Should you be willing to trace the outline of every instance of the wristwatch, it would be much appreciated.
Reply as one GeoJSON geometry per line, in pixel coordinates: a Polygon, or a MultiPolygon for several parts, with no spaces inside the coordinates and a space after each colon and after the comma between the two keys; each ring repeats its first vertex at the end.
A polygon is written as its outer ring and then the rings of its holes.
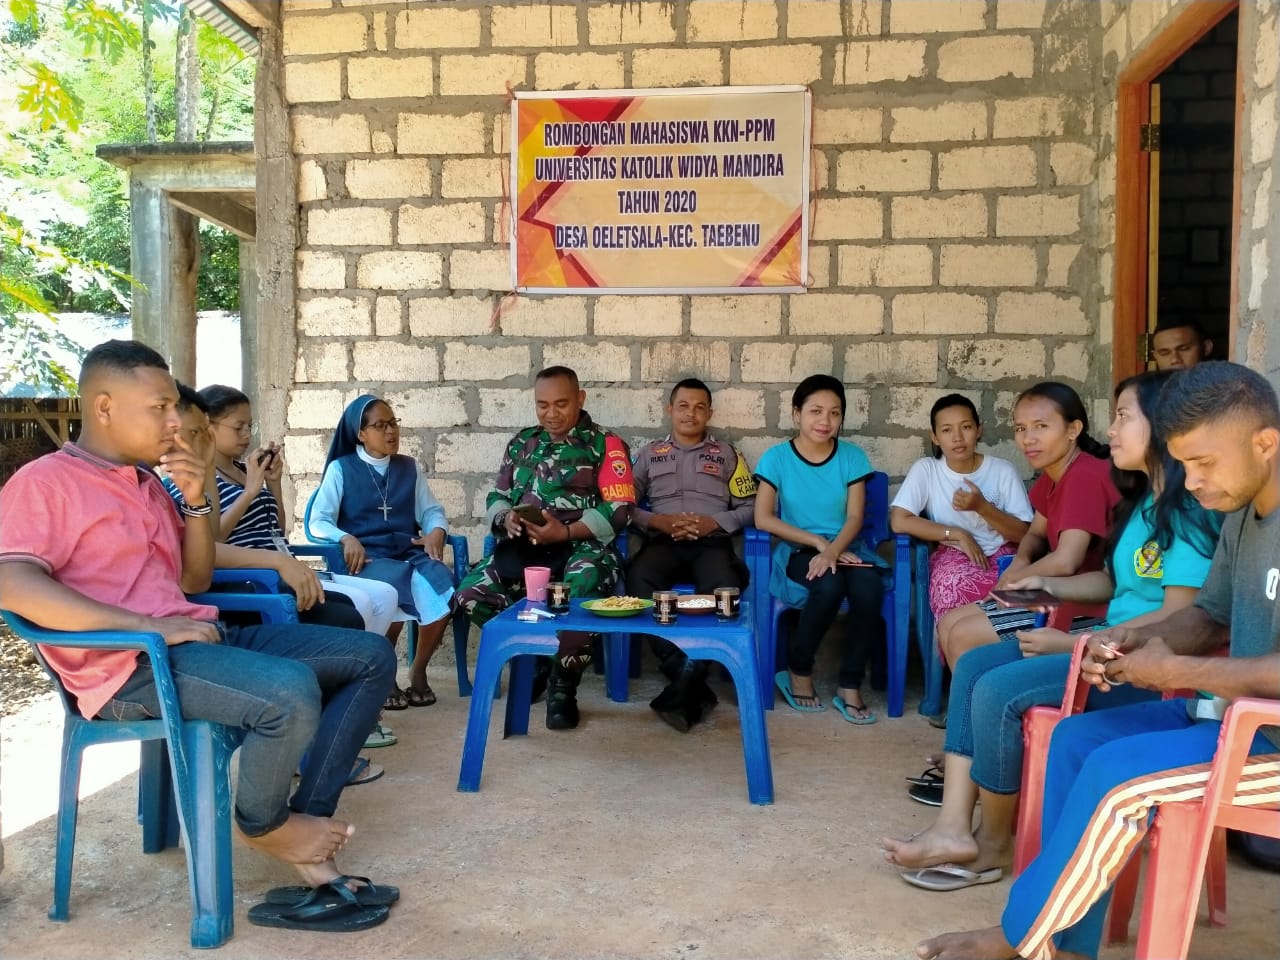
{"type": "Polygon", "coordinates": [[[213,502],[206,491],[203,503],[195,504],[184,503],[181,508],[183,515],[189,517],[202,517],[210,515],[213,509],[213,502]]]}

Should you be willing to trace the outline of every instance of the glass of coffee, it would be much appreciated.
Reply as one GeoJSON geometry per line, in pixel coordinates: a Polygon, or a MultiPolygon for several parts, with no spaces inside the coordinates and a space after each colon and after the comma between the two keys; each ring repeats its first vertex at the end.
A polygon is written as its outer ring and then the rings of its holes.
{"type": "Polygon", "coordinates": [[[736,587],[719,587],[714,590],[717,618],[724,621],[737,619],[740,613],[740,589],[736,587]]]}
{"type": "Polygon", "coordinates": [[[678,594],[672,591],[658,591],[653,594],[654,605],[652,609],[652,614],[656,623],[663,625],[668,625],[676,622],[678,614],[677,607],[678,594]]]}

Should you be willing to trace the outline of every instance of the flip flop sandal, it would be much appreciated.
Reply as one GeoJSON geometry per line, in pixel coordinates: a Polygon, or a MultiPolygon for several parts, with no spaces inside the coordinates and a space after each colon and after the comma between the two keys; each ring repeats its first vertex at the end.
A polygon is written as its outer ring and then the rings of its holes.
{"type": "Polygon", "coordinates": [[[908,794],[911,799],[929,806],[941,807],[943,799],[943,787],[942,783],[927,785],[914,785],[909,788],[908,794]]]}
{"type": "Polygon", "coordinates": [[[397,687],[387,696],[382,708],[385,711],[398,711],[408,709],[408,702],[406,692],[397,687]]]}
{"type": "Polygon", "coordinates": [[[380,723],[377,723],[366,739],[364,746],[369,749],[385,747],[396,744],[399,740],[389,728],[380,723]]]}
{"type": "Polygon", "coordinates": [[[941,892],[948,892],[973,886],[997,882],[1003,877],[1003,870],[999,867],[993,867],[986,870],[976,872],[955,864],[946,863],[935,866],[904,872],[900,875],[908,883],[923,889],[941,892]]]}
{"type": "Polygon", "coordinates": [[[381,766],[371,764],[367,757],[357,757],[349,777],[346,782],[346,786],[358,785],[372,782],[382,777],[385,771],[381,766]]]}
{"type": "Polygon", "coordinates": [[[413,707],[423,707],[433,705],[438,701],[428,682],[421,687],[408,686],[403,692],[408,706],[413,707]]]}
{"type": "Polygon", "coordinates": [[[322,932],[354,932],[372,927],[384,922],[390,912],[387,905],[361,905],[355,894],[344,885],[328,883],[311,890],[299,903],[287,904],[265,902],[255,905],[248,910],[248,918],[251,923],[262,926],[322,932]]]}
{"type": "MultiPolygon", "coordinates": [[[[775,684],[790,707],[799,712],[822,712],[827,708],[819,701],[816,706],[801,705],[791,688],[790,671],[784,670],[778,672],[775,676],[775,684]]],[[[817,700],[816,692],[812,699],[817,700]]]]}
{"type": "Polygon", "coordinates": [[[920,776],[908,776],[904,778],[909,784],[921,786],[941,786],[944,781],[944,772],[938,765],[930,765],[920,776]]]}
{"type": "MultiPolygon", "coordinates": [[[[322,886],[341,886],[352,892],[358,904],[362,906],[389,906],[397,902],[400,896],[399,888],[391,885],[375,885],[368,877],[350,876],[340,876],[322,886]],[[353,882],[357,884],[353,891],[350,885],[353,882]]],[[[269,889],[264,897],[264,903],[296,906],[318,889],[303,885],[290,885],[269,889]]]]}
{"type": "Polygon", "coordinates": [[[876,716],[864,705],[860,707],[852,705],[846,702],[843,697],[836,695],[833,699],[832,703],[840,714],[847,722],[857,725],[865,725],[874,724],[877,720],[876,716]],[[859,714],[859,710],[865,712],[865,716],[859,714]]]}

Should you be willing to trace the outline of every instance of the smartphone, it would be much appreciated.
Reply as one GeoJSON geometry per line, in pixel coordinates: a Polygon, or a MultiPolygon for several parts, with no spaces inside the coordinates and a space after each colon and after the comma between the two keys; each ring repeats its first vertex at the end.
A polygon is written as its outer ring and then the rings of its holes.
{"type": "Polygon", "coordinates": [[[1056,607],[1063,604],[1061,599],[1042,589],[1026,590],[999,589],[991,591],[991,597],[1004,607],[1056,607]]]}
{"type": "Polygon", "coordinates": [[[861,560],[850,560],[852,561],[838,560],[838,566],[859,567],[870,567],[874,564],[861,560]]]}
{"type": "Polygon", "coordinates": [[[520,504],[513,508],[513,511],[520,520],[541,526],[545,523],[545,519],[540,508],[531,504],[520,504]]]}
{"type": "Polygon", "coordinates": [[[269,465],[274,458],[277,452],[277,448],[272,448],[260,454],[257,461],[259,465],[269,465]]]}

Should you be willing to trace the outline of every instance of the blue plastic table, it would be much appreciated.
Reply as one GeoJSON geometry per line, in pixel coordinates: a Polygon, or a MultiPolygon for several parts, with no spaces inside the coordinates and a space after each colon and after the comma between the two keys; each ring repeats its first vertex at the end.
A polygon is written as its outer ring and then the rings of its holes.
{"type": "Polygon", "coordinates": [[[773,783],[752,612],[744,599],[738,620],[720,623],[714,615],[683,615],[672,625],[658,625],[646,611],[632,618],[605,619],[580,608],[582,601],[574,599],[568,613],[535,622],[519,621],[516,614],[531,603],[521,600],[488,622],[482,630],[457,790],[475,793],[479,788],[495,691],[503,665],[511,662],[503,737],[528,734],[535,655],[554,655],[558,648],[557,631],[608,632],[621,628],[656,635],[672,642],[693,659],[714,661],[723,664],[734,680],[738,701],[749,800],[757,805],[773,803],[773,783]]]}

